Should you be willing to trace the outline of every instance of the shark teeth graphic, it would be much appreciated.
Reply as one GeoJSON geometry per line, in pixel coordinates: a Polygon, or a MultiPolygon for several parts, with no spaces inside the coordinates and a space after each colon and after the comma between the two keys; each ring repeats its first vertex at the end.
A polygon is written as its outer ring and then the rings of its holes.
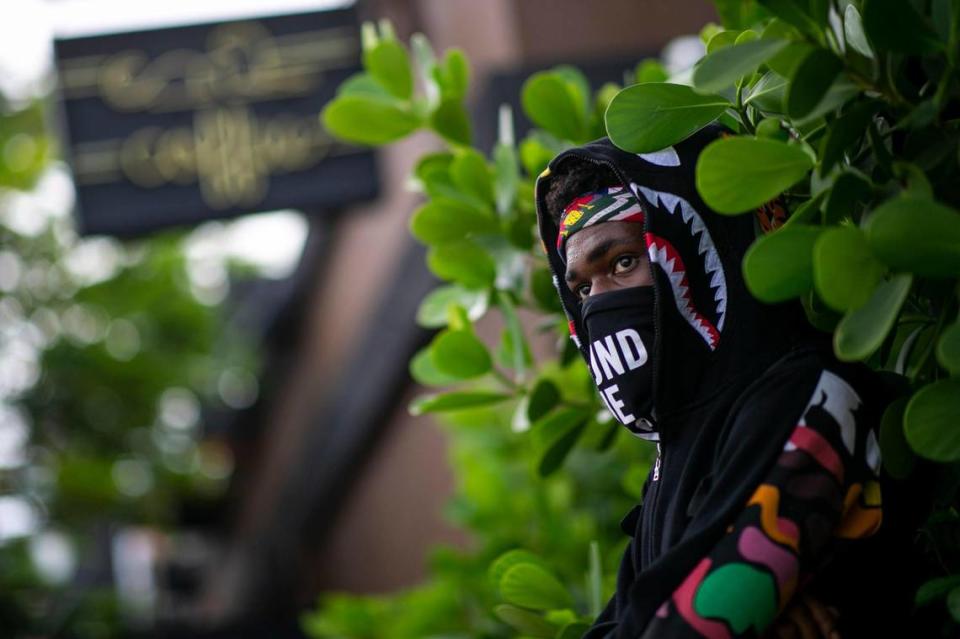
{"type": "Polygon", "coordinates": [[[705,341],[712,351],[717,348],[720,336],[718,329],[706,318],[696,310],[690,294],[689,285],[686,275],[687,270],[680,256],[668,241],[652,234],[647,234],[648,253],[651,262],[660,265],[670,281],[674,299],[678,310],[685,319],[705,341]]]}
{"type": "Polygon", "coordinates": [[[636,154],[642,159],[656,165],[667,167],[680,166],[681,164],[680,159],[674,147],[670,146],[660,150],[649,153],[644,153],[636,154]]]}
{"type": "MultiPolygon", "coordinates": [[[[638,197],[642,194],[648,201],[673,215],[679,213],[691,236],[697,243],[699,255],[703,261],[704,271],[710,279],[710,287],[714,290],[715,311],[718,319],[715,330],[722,331],[725,324],[727,301],[727,288],[725,276],[720,258],[708,229],[699,214],[687,200],[675,194],[655,190],[631,182],[631,188],[638,197]]],[[[698,327],[691,322],[691,326],[698,327]]]]}

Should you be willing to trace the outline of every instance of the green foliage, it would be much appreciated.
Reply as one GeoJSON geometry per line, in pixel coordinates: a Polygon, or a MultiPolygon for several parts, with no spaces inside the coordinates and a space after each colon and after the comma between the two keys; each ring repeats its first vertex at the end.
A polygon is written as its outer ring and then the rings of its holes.
{"type": "Polygon", "coordinates": [[[744,278],[752,295],[765,302],[780,302],[796,297],[809,290],[813,284],[812,264],[813,260],[812,251],[822,232],[820,228],[803,225],[796,225],[760,239],[748,250],[743,263],[744,278]]]}
{"type": "Polygon", "coordinates": [[[471,129],[463,101],[469,77],[469,70],[465,56],[457,50],[449,51],[442,61],[437,60],[428,42],[421,37],[413,43],[416,68],[424,89],[423,96],[414,93],[414,71],[411,67],[411,58],[403,44],[397,40],[389,24],[384,22],[378,27],[368,23],[363,30],[363,59],[365,71],[350,78],[339,87],[337,97],[326,105],[321,116],[324,126],[336,136],[352,142],[370,145],[385,144],[402,138],[421,128],[429,128],[454,145],[470,145],[471,129]]]}
{"type": "Polygon", "coordinates": [[[45,125],[45,105],[38,101],[21,110],[8,113],[0,112],[0,188],[29,189],[49,163],[52,143],[45,125]]]}
{"type": "Polygon", "coordinates": [[[150,527],[160,532],[176,523],[184,503],[200,505],[221,498],[232,467],[229,450],[222,443],[203,440],[203,408],[226,409],[226,389],[237,379],[254,380],[258,367],[246,337],[227,327],[222,290],[208,289],[197,276],[182,235],[169,234],[126,244],[107,238],[77,238],[65,201],[46,211],[41,204],[61,168],[52,164],[53,144],[43,116],[48,106],[42,101],[0,115],[0,250],[5,278],[0,290],[0,316],[5,380],[0,393],[0,422],[6,447],[22,433],[22,455],[4,459],[0,467],[4,498],[24,504],[37,517],[34,529],[0,541],[0,623],[5,637],[54,636],[97,639],[127,636],[131,624],[113,590],[71,582],[75,574],[51,575],[44,571],[35,547],[48,538],[63,544],[74,571],[93,575],[104,569],[90,548],[110,542],[109,534],[127,527],[150,527]],[[32,217],[28,226],[19,221],[13,206],[17,200],[32,217]]]}
{"type": "MultiPolygon", "coordinates": [[[[421,158],[414,179],[428,200],[411,221],[414,236],[429,247],[428,266],[451,285],[424,301],[420,322],[445,331],[410,363],[415,380],[437,387],[468,377],[469,386],[415,403],[414,411],[434,410],[478,428],[468,436],[526,443],[484,464],[455,453],[454,465],[463,483],[453,506],[460,522],[487,542],[514,517],[553,516],[514,509],[576,475],[581,456],[597,461],[623,450],[582,365],[570,347],[558,351],[558,361],[532,361],[518,317],[523,309],[546,316],[541,325],[562,335],[565,326],[542,254],[534,248],[532,182],[555,153],[606,132],[614,143],[630,152],[646,154],[677,143],[714,121],[732,130],[704,150],[696,167],[697,188],[705,202],[723,214],[745,214],[774,200],[788,211],[788,223],[757,239],[741,265],[751,294],[768,303],[800,299],[813,326],[832,334],[836,356],[902,376],[905,393],[885,412],[880,443],[891,474],[907,479],[915,470],[918,456],[946,464],[960,461],[958,278],[960,274],[960,128],[957,117],[960,100],[960,4],[950,1],[920,3],[907,0],[716,0],[722,25],[708,25],[701,33],[707,54],[688,75],[670,77],[656,61],[644,61],[628,77],[629,87],[606,86],[593,93],[583,75],[566,65],[534,74],[523,87],[521,99],[526,114],[539,128],[517,143],[508,110],[501,109],[499,141],[491,159],[467,147],[467,127],[436,126],[436,114],[445,100],[451,112],[463,113],[462,54],[449,52],[439,65],[422,35],[411,40],[426,94],[402,99],[368,67],[358,80],[347,82],[326,112],[351,95],[404,111],[393,123],[368,125],[393,136],[405,128],[433,128],[451,149],[421,158]],[[494,308],[506,326],[498,351],[484,358],[470,324],[494,308]],[[514,469],[509,490],[503,465],[508,456],[514,469]]],[[[484,621],[457,626],[460,632],[504,637],[506,623],[527,637],[578,637],[611,587],[609,541],[598,534],[604,560],[585,563],[589,538],[575,535],[581,547],[561,555],[537,533],[519,533],[504,545],[483,542],[475,557],[488,564],[507,549],[524,547],[537,554],[511,552],[492,565],[493,584],[467,586],[485,606],[484,621]]],[[[955,534],[958,480],[948,479],[938,493],[938,511],[928,524],[948,531],[924,549],[931,557],[960,557],[955,534]]],[[[589,497],[637,499],[644,466],[617,467],[615,480],[589,497]]],[[[950,610],[956,609],[956,575],[931,574],[932,581],[917,596],[925,602],[946,599],[950,610]]],[[[594,525],[613,526],[612,514],[591,509],[594,525]]],[[[384,631],[356,635],[328,630],[315,636],[396,636],[384,631]]],[[[337,136],[356,140],[361,132],[331,126],[337,136]]],[[[561,506],[586,513],[586,500],[561,506]]],[[[609,470],[602,463],[589,468],[597,478],[609,470]]],[[[461,446],[467,432],[457,428],[454,447],[461,446]]]]}
{"type": "MultiPolygon", "coordinates": [[[[427,266],[446,282],[422,301],[417,318],[420,325],[441,330],[428,346],[415,355],[410,365],[411,376],[424,385],[455,390],[422,396],[411,404],[411,412],[441,415],[451,435],[458,487],[448,515],[473,533],[475,550],[466,554],[439,551],[446,560],[435,562],[427,584],[392,597],[325,596],[317,612],[304,617],[304,627],[315,637],[511,636],[515,629],[527,636],[578,637],[610,593],[623,539],[616,523],[635,497],[622,486],[623,476],[642,477],[649,467],[649,448],[618,437],[598,399],[581,361],[533,360],[522,317],[530,311],[546,316],[544,327],[566,327],[534,229],[533,181],[555,154],[565,147],[604,135],[603,113],[620,86],[607,85],[594,92],[580,71],[564,65],[535,75],[524,87],[522,99],[527,116],[541,127],[519,142],[514,137],[512,115],[506,107],[498,113],[499,139],[490,157],[469,146],[464,103],[468,78],[466,58],[457,50],[445,52],[440,63],[425,37],[411,37],[411,70],[419,72],[423,93],[404,96],[376,73],[367,54],[364,71],[346,82],[321,116],[331,132],[344,139],[380,144],[418,129],[431,128],[450,148],[418,159],[412,181],[427,199],[410,218],[412,236],[428,246],[427,266]],[[487,347],[475,334],[472,325],[491,310],[502,318],[503,334],[496,348],[487,347]],[[353,114],[338,120],[338,109],[353,109],[352,97],[391,111],[392,122],[363,122],[353,114]],[[440,592],[457,592],[457,597],[440,597],[440,592]],[[446,114],[460,114],[443,125],[446,114]],[[463,125],[449,124],[463,115],[463,125]]],[[[393,38],[389,25],[365,26],[365,37],[379,47],[393,38]]],[[[389,66],[404,60],[400,44],[389,44],[374,65],[389,66]]],[[[657,81],[667,77],[658,64],[647,64],[638,73],[657,81]]]]}
{"type": "Polygon", "coordinates": [[[697,165],[697,188],[706,203],[718,212],[735,214],[759,207],[802,179],[813,166],[815,162],[803,148],[771,139],[760,139],[749,137],[732,137],[714,141],[701,152],[697,165]]]}
{"type": "Polygon", "coordinates": [[[719,96],[698,94],[691,88],[683,85],[666,83],[646,83],[627,87],[614,98],[607,110],[605,118],[607,130],[611,139],[617,146],[636,153],[650,152],[662,149],[695,132],[716,119],[729,107],[729,102],[719,96]]]}

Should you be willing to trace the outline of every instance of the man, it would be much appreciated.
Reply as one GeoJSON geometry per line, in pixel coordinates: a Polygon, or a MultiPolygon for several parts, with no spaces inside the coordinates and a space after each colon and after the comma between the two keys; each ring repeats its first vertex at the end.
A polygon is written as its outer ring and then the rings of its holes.
{"type": "Polygon", "coordinates": [[[695,191],[694,169],[698,152],[721,133],[719,127],[707,127],[674,147],[652,154],[635,155],[616,148],[606,139],[560,153],[539,178],[536,191],[539,228],[575,343],[590,367],[601,397],[613,415],[636,436],[656,443],[658,454],[643,489],[643,500],[620,524],[632,538],[620,565],[616,592],[586,637],[687,637],[830,636],[834,626],[846,637],[895,636],[911,598],[909,582],[895,583],[886,575],[907,559],[879,555],[884,548],[904,549],[906,528],[882,524],[880,453],[876,433],[886,398],[876,378],[866,367],[841,364],[833,358],[829,342],[809,327],[798,304],[765,305],[751,298],[741,275],[740,260],[762,226],[754,215],[720,216],[708,209],[695,191]],[[819,599],[837,606],[829,614],[819,599]],[[886,612],[879,623],[878,606],[886,612]]]}

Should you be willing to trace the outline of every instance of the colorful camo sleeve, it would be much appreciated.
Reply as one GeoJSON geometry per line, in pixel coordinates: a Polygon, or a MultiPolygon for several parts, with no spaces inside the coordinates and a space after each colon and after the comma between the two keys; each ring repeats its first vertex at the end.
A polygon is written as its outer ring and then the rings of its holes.
{"type": "Polygon", "coordinates": [[[668,600],[661,605],[642,637],[704,637],[715,639],[762,635],[816,566],[829,560],[831,538],[855,539],[873,535],[881,524],[881,503],[879,482],[880,456],[874,431],[855,422],[861,401],[856,392],[842,378],[824,370],[810,400],[776,462],[717,545],[690,572],[668,600]]]}

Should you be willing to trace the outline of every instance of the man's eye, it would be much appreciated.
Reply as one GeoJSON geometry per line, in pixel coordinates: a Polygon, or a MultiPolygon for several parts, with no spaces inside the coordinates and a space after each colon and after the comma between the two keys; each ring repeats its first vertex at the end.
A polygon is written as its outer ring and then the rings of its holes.
{"type": "Polygon", "coordinates": [[[614,268],[613,270],[614,274],[622,274],[630,271],[637,264],[638,260],[637,255],[622,255],[617,257],[614,263],[614,268]]]}

